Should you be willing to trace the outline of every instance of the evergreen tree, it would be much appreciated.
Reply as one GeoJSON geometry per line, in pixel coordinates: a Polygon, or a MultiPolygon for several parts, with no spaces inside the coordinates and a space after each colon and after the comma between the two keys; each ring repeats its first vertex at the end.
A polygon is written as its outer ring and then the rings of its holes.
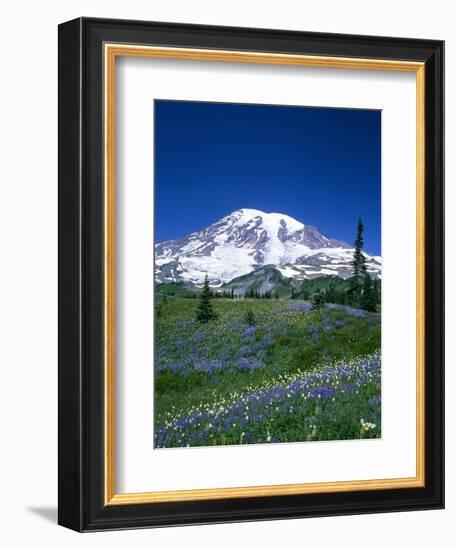
{"type": "Polygon", "coordinates": [[[375,279],[373,282],[373,286],[375,297],[375,303],[379,305],[381,304],[381,282],[379,279],[375,279]]]}
{"type": "Polygon", "coordinates": [[[157,300],[156,316],[157,318],[158,319],[162,317],[165,309],[168,302],[168,299],[166,293],[163,293],[160,298],[160,301],[157,300]]]}
{"type": "Polygon", "coordinates": [[[365,272],[363,284],[362,295],[360,301],[360,305],[364,310],[375,312],[376,310],[376,295],[374,287],[370,275],[365,272]]]}
{"type": "Polygon", "coordinates": [[[256,323],[255,317],[253,312],[252,309],[249,308],[246,312],[244,318],[245,323],[250,326],[254,326],[256,323]]]}
{"type": "Polygon", "coordinates": [[[274,295],[275,300],[276,299],[279,299],[279,296],[277,290],[274,295]]]}
{"type": "Polygon", "coordinates": [[[197,320],[202,323],[206,323],[216,318],[211,301],[212,297],[212,293],[209,286],[208,276],[206,275],[202,292],[201,292],[197,308],[196,315],[197,320]]]}
{"type": "Polygon", "coordinates": [[[312,295],[311,300],[311,304],[312,310],[317,310],[321,309],[325,302],[325,297],[323,293],[319,290],[318,290],[312,295]]]}
{"type": "Polygon", "coordinates": [[[352,262],[353,274],[349,281],[350,282],[348,296],[350,305],[356,306],[360,306],[364,277],[366,273],[366,260],[363,251],[363,247],[364,243],[363,238],[363,231],[364,227],[361,218],[359,218],[357,228],[357,233],[354,245],[355,245],[355,250],[352,262]]]}
{"type": "Polygon", "coordinates": [[[328,286],[325,292],[325,298],[327,303],[337,303],[337,295],[335,286],[333,281],[331,281],[328,286]]]}
{"type": "Polygon", "coordinates": [[[361,218],[359,218],[358,222],[356,239],[355,240],[355,250],[352,263],[353,271],[353,276],[359,280],[359,279],[363,278],[366,272],[366,261],[365,257],[363,253],[363,247],[364,243],[363,238],[363,233],[364,227],[361,218]]]}
{"type": "Polygon", "coordinates": [[[157,306],[156,311],[156,318],[159,319],[161,318],[163,313],[162,305],[160,302],[157,306]]]}

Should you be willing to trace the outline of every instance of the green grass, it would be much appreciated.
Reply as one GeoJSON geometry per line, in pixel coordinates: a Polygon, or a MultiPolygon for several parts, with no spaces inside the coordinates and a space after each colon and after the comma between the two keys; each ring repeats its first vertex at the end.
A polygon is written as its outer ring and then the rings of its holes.
{"type": "MultiPolygon", "coordinates": [[[[318,311],[293,311],[293,309],[308,309],[304,302],[293,300],[241,300],[217,299],[212,302],[218,318],[210,323],[200,324],[195,321],[196,301],[189,299],[175,297],[161,305],[160,317],[156,321],[155,344],[156,353],[155,400],[156,430],[172,419],[184,418],[195,411],[210,410],[214,404],[226,401],[231,396],[239,396],[267,387],[276,382],[283,385],[283,377],[304,379],[323,366],[345,363],[372,355],[380,348],[380,315],[352,310],[322,308],[318,311]],[[249,327],[245,320],[248,309],[254,312],[255,327],[249,327]]],[[[321,407],[325,414],[319,415],[320,431],[310,439],[328,438],[337,439],[359,436],[359,422],[364,409],[366,418],[373,414],[367,402],[381,391],[376,380],[370,387],[364,387],[354,396],[339,394],[330,402],[321,407]],[[339,412],[335,415],[336,404],[339,412]]],[[[309,407],[315,408],[314,404],[294,406],[293,414],[282,409],[260,429],[261,421],[256,422],[254,441],[233,441],[228,432],[219,433],[219,440],[209,429],[201,444],[237,442],[258,442],[273,429],[275,441],[301,441],[309,438],[308,428],[304,434],[302,427],[311,416],[309,407]]],[[[376,418],[378,426],[380,408],[378,403],[376,418]]],[[[199,444],[191,439],[190,444],[199,444]]]]}

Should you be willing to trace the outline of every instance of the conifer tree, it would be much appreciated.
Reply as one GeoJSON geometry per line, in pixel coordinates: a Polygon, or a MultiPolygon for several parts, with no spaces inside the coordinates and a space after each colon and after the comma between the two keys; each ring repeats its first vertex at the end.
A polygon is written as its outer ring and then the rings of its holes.
{"type": "Polygon", "coordinates": [[[244,318],[244,320],[248,326],[254,326],[256,322],[254,314],[252,310],[252,309],[249,308],[246,312],[244,318]]]}
{"type": "Polygon", "coordinates": [[[162,305],[163,304],[159,303],[156,308],[156,318],[159,319],[162,317],[163,311],[162,305]]]}
{"type": "Polygon", "coordinates": [[[325,292],[325,294],[326,302],[331,303],[335,303],[336,301],[336,291],[335,286],[333,281],[330,281],[330,282],[325,292]]]}
{"type": "Polygon", "coordinates": [[[364,243],[363,238],[363,233],[364,227],[361,218],[358,218],[357,233],[354,245],[355,245],[355,250],[352,262],[353,274],[349,282],[349,298],[350,304],[356,306],[360,305],[361,298],[364,278],[366,271],[366,260],[363,251],[363,247],[364,243]]]}
{"type": "Polygon", "coordinates": [[[371,279],[370,275],[366,272],[364,276],[362,294],[360,302],[360,306],[365,310],[375,312],[376,310],[376,294],[374,286],[371,279]]]}
{"type": "Polygon", "coordinates": [[[211,301],[212,297],[212,292],[209,286],[208,276],[206,275],[202,292],[201,292],[197,308],[196,315],[197,320],[202,323],[206,323],[216,318],[211,301]]]}
{"type": "Polygon", "coordinates": [[[325,297],[323,293],[319,290],[318,290],[312,295],[311,300],[311,304],[312,310],[316,310],[321,309],[325,302],[325,297]]]}
{"type": "Polygon", "coordinates": [[[162,316],[166,307],[168,303],[168,299],[166,293],[163,293],[158,304],[157,311],[157,318],[163,317],[162,316]]]}
{"type": "Polygon", "coordinates": [[[353,276],[359,280],[365,276],[366,270],[366,261],[365,257],[363,253],[363,247],[364,243],[363,238],[363,233],[364,227],[361,218],[359,218],[358,222],[356,239],[355,240],[355,250],[352,263],[353,269],[353,276]]]}
{"type": "Polygon", "coordinates": [[[381,282],[378,278],[373,281],[373,285],[375,294],[375,300],[376,304],[381,304],[381,282]]]}

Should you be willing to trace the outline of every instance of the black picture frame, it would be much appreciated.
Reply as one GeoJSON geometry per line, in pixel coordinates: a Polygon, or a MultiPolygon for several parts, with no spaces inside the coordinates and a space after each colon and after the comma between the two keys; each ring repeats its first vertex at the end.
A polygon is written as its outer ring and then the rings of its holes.
{"type": "Polygon", "coordinates": [[[77,531],[89,531],[194,524],[432,509],[444,508],[444,95],[444,42],[436,40],[363,36],[102,19],[79,18],[59,25],[59,398],[59,470],[58,474],[59,524],[77,531]],[[425,241],[426,253],[425,276],[425,486],[421,488],[391,489],[164,503],[105,506],[104,492],[103,299],[103,45],[108,42],[195,48],[219,49],[375,59],[418,61],[425,64],[425,241]]]}

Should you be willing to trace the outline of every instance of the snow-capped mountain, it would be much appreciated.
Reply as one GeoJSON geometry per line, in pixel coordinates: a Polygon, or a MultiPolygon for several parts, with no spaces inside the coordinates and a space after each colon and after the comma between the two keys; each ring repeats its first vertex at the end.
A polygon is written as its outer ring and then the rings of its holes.
{"type": "MultiPolygon", "coordinates": [[[[207,273],[211,286],[220,286],[239,276],[249,273],[263,266],[271,265],[276,267],[284,277],[301,280],[330,275],[337,275],[347,279],[351,274],[351,263],[353,255],[353,247],[343,241],[327,238],[316,227],[304,224],[285,214],[267,213],[252,209],[239,209],[206,228],[180,239],[167,241],[155,245],[155,271],[156,281],[161,283],[182,282],[201,285],[207,273]]],[[[366,255],[368,273],[381,278],[381,257],[366,255]]]]}

